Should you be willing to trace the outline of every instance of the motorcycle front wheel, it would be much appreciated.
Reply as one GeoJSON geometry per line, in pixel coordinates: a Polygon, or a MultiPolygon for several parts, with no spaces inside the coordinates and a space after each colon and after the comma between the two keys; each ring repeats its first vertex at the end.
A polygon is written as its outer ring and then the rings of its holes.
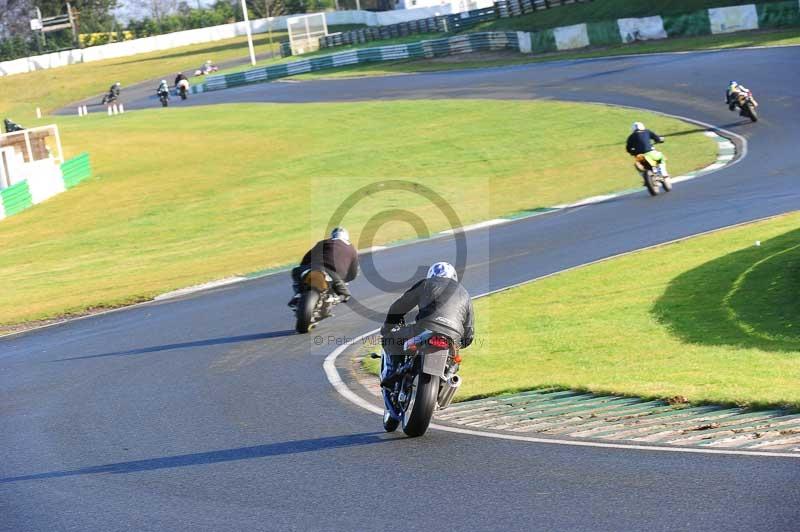
{"type": "Polygon", "coordinates": [[[673,187],[672,182],[670,178],[663,178],[662,181],[662,185],[663,189],[666,193],[671,191],[673,187]]]}
{"type": "Polygon", "coordinates": [[[754,107],[752,104],[747,104],[746,109],[746,114],[748,115],[752,122],[756,122],[758,121],[758,117],[754,107]]]}
{"type": "Polygon", "coordinates": [[[414,380],[412,393],[402,419],[402,428],[404,433],[410,437],[416,437],[421,436],[426,432],[431,420],[434,410],[439,389],[439,378],[423,373],[419,373],[414,380]]]}
{"type": "Polygon", "coordinates": [[[660,192],[659,184],[655,181],[654,176],[652,171],[646,171],[644,177],[645,185],[647,189],[651,196],[657,196],[660,192]]]}
{"type": "Polygon", "coordinates": [[[315,290],[308,290],[302,294],[298,303],[296,313],[296,332],[302,334],[308,333],[312,325],[313,314],[318,302],[320,296],[315,290]]]}

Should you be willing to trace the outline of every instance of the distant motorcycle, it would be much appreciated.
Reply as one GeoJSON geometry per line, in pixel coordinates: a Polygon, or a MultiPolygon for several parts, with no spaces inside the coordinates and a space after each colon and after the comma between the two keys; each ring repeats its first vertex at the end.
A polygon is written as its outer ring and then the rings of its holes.
{"type": "Polygon", "coordinates": [[[183,79],[179,82],[176,88],[178,94],[182,100],[186,100],[188,96],[189,84],[188,80],[183,79]]]}
{"type": "MultiPolygon", "coordinates": [[[[404,358],[391,378],[392,384],[382,388],[385,408],[383,420],[384,429],[388,432],[392,432],[402,425],[403,432],[410,437],[421,436],[427,431],[434,411],[449,406],[462,381],[457,373],[461,362],[457,343],[445,335],[427,330],[404,342],[403,349],[404,358]]],[[[388,355],[384,349],[381,355],[383,371],[388,355]]]]}
{"type": "Polygon", "coordinates": [[[658,195],[661,191],[668,192],[672,190],[672,183],[670,178],[663,175],[659,164],[655,161],[651,161],[643,154],[635,155],[635,161],[634,166],[643,178],[645,186],[650,194],[654,196],[658,195]]]}
{"type": "Polygon", "coordinates": [[[158,94],[162,107],[167,107],[169,103],[169,95],[168,91],[159,91],[158,94]]]}
{"type": "Polygon", "coordinates": [[[320,321],[330,316],[332,308],[342,300],[332,289],[332,279],[329,274],[319,268],[309,268],[300,275],[300,295],[295,309],[296,319],[296,332],[303,334],[314,328],[320,321]]]}
{"type": "Polygon", "coordinates": [[[756,110],[758,104],[752,95],[751,91],[747,90],[745,91],[740,91],[736,98],[736,104],[740,109],[740,115],[747,117],[753,122],[758,122],[758,116],[756,110]]]}
{"type": "Polygon", "coordinates": [[[105,94],[101,101],[101,105],[110,105],[114,103],[118,100],[118,96],[114,93],[112,92],[108,92],[110,93],[105,94]]]}

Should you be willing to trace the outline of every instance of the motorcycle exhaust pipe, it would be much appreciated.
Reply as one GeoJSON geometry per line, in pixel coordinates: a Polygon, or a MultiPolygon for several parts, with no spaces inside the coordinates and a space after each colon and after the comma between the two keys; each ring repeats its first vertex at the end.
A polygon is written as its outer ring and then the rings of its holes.
{"type": "Polygon", "coordinates": [[[452,375],[449,379],[442,384],[437,400],[440,409],[443,409],[449,406],[456,392],[462,383],[462,379],[457,375],[452,375]]]}

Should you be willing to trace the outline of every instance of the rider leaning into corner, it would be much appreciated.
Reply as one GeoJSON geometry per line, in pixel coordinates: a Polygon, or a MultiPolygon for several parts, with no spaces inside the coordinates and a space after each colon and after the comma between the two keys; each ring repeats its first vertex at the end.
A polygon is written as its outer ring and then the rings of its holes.
{"type": "Polygon", "coordinates": [[[303,272],[310,267],[318,267],[323,269],[330,275],[334,291],[346,302],[350,297],[350,292],[346,283],[350,282],[357,277],[359,269],[358,255],[357,251],[350,241],[349,233],[346,228],[338,227],[331,232],[331,237],[320,241],[305,254],[300,264],[292,270],[293,288],[295,293],[289,303],[289,307],[296,307],[300,297],[300,278],[303,272]]]}
{"type": "Polygon", "coordinates": [[[632,126],[632,132],[627,139],[626,150],[631,156],[644,155],[651,164],[659,165],[663,177],[669,177],[666,166],[666,158],[660,151],[653,149],[653,143],[664,143],[664,138],[645,128],[644,124],[640,122],[634,122],[632,126]]]}
{"type": "Polygon", "coordinates": [[[457,345],[465,348],[472,344],[474,337],[474,317],[472,301],[468,292],[459,282],[455,268],[447,262],[437,262],[429,268],[426,278],[416,283],[391,305],[381,330],[383,347],[386,355],[381,375],[381,386],[391,386],[397,365],[402,359],[403,343],[425,329],[450,337],[457,345]],[[404,325],[404,316],[415,308],[419,308],[415,323],[407,326],[404,325]]]}
{"type": "MultiPolygon", "coordinates": [[[[743,93],[745,94],[749,94],[754,103],[756,103],[750,90],[743,86],[732,80],[729,85],[726,91],[726,102],[730,111],[734,111],[737,105],[739,95],[743,93]]],[[[744,110],[740,110],[740,115],[744,115],[744,110]]]]}

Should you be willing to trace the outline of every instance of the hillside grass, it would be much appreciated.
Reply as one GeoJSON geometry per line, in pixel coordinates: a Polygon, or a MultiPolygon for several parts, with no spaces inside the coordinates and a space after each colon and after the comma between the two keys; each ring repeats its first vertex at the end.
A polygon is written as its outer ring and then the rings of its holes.
{"type": "MultiPolygon", "coordinates": [[[[333,210],[357,188],[383,179],[403,179],[422,184],[441,194],[464,224],[641,185],[623,146],[631,121],[643,120],[668,139],[668,151],[674,175],[709,164],[715,159],[716,144],[693,125],[649,113],[596,105],[550,102],[441,100],[293,105],[245,104],[147,110],[118,116],[58,117],[66,155],[90,151],[95,176],[69,191],[0,222],[0,274],[6,287],[0,298],[0,324],[7,325],[140,301],[183,286],[291,263],[324,234],[333,210]]],[[[383,194],[351,211],[344,220],[359,248],[416,235],[407,224],[389,224],[380,230],[372,243],[363,240],[362,229],[372,216],[394,208],[410,209],[422,218],[431,232],[451,227],[437,207],[411,193],[383,194]]]]}

